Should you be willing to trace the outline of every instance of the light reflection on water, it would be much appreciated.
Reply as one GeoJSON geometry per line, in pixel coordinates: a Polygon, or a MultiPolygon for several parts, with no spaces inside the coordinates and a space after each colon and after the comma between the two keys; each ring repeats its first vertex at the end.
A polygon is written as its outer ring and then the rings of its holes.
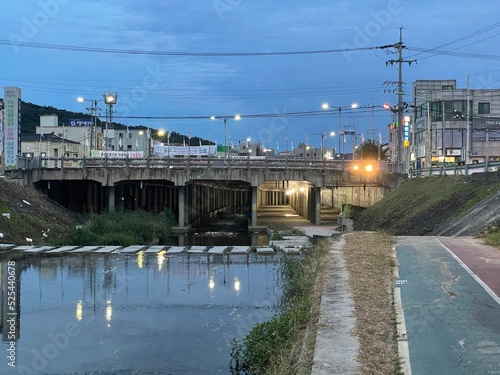
{"type": "MultiPolygon", "coordinates": [[[[16,370],[24,369],[27,374],[110,374],[114,373],[163,374],[229,374],[230,343],[234,337],[242,338],[255,323],[267,320],[274,314],[273,305],[281,293],[279,271],[279,256],[199,255],[186,255],[168,256],[163,252],[158,254],[114,255],[98,255],[50,257],[29,257],[17,260],[19,315],[16,348],[16,370]]],[[[24,373],[10,370],[3,354],[0,358],[0,373],[24,373]]],[[[3,353],[7,353],[8,343],[4,336],[3,353]]],[[[2,293],[2,308],[4,312],[6,299],[2,293]]],[[[8,317],[3,313],[2,322],[8,317]]]]}

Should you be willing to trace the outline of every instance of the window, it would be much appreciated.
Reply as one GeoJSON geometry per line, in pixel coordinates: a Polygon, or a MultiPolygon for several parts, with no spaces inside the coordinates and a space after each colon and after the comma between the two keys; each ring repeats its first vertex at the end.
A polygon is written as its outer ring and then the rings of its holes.
{"type": "Polygon", "coordinates": [[[457,148],[461,148],[465,147],[466,141],[465,143],[466,129],[453,129],[452,132],[452,147],[457,148]]]}
{"type": "Polygon", "coordinates": [[[453,119],[456,120],[464,120],[466,119],[467,109],[467,101],[461,100],[456,100],[454,101],[453,102],[453,119]]]}
{"type": "Polygon", "coordinates": [[[500,141],[500,130],[498,129],[491,129],[487,132],[489,132],[489,141],[500,141]]]}
{"type": "Polygon", "coordinates": [[[486,103],[487,102],[483,103],[478,103],[478,114],[490,114],[490,103],[486,103]]]}
{"type": "Polygon", "coordinates": [[[434,121],[442,121],[442,102],[431,102],[431,109],[430,107],[431,113],[431,120],[434,121]]]}
{"type": "Polygon", "coordinates": [[[465,120],[467,111],[467,102],[462,100],[456,100],[452,101],[444,101],[444,109],[445,121],[450,121],[465,120]]]}
{"type": "Polygon", "coordinates": [[[483,129],[479,129],[481,130],[473,130],[472,135],[473,141],[480,141],[485,142],[486,140],[486,131],[483,129]]]}
{"type": "Polygon", "coordinates": [[[434,126],[432,126],[431,133],[431,149],[436,150],[434,149],[441,148],[442,148],[443,142],[443,131],[442,129],[438,129],[434,126]]]}
{"type": "Polygon", "coordinates": [[[416,106],[416,119],[420,118],[421,117],[425,117],[427,114],[427,104],[423,104],[416,106]]]}

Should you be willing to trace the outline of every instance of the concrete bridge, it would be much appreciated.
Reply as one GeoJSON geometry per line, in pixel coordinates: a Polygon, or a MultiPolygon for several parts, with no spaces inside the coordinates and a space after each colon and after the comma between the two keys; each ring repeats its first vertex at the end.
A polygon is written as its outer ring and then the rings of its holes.
{"type": "Polygon", "coordinates": [[[263,159],[238,158],[206,158],[86,159],[50,158],[33,161],[18,172],[25,184],[33,185],[64,206],[77,212],[98,212],[117,209],[143,209],[157,212],[169,207],[174,212],[178,221],[177,232],[182,233],[188,230],[191,225],[215,215],[219,212],[249,213],[251,227],[257,227],[257,212],[260,206],[279,205],[291,205],[298,214],[316,224],[321,224],[321,206],[342,207],[345,203],[366,207],[375,203],[401,183],[402,175],[388,173],[386,162],[334,160],[317,160],[280,157],[267,157],[263,159]]]}

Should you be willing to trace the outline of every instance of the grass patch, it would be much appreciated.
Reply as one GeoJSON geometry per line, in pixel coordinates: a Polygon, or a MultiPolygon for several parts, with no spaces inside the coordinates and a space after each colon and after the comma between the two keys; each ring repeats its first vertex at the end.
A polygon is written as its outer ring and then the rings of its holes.
{"type": "Polygon", "coordinates": [[[242,342],[233,341],[231,356],[231,369],[233,375],[240,374],[310,374],[314,355],[315,335],[310,332],[315,332],[318,319],[322,287],[322,277],[327,266],[325,259],[331,244],[329,240],[321,241],[311,248],[303,249],[303,257],[291,257],[285,256],[281,271],[283,278],[283,294],[278,309],[277,315],[270,320],[256,325],[242,342]]]}
{"type": "Polygon", "coordinates": [[[489,226],[483,233],[481,233],[480,237],[482,237],[485,244],[490,246],[494,246],[495,247],[500,248],[500,220],[497,220],[489,226]]]}
{"type": "Polygon", "coordinates": [[[169,210],[156,214],[140,210],[123,212],[116,211],[100,214],[94,214],[86,216],[86,224],[80,229],[72,229],[65,238],[54,241],[53,245],[76,245],[80,246],[91,245],[111,245],[126,246],[142,244],[170,244],[171,227],[175,224],[175,219],[173,213],[169,210]]]}
{"type": "Polygon", "coordinates": [[[406,181],[397,189],[372,206],[356,214],[354,218],[354,225],[356,230],[369,231],[383,231],[393,235],[422,235],[429,234],[442,225],[458,217],[476,204],[500,190],[500,182],[479,181],[467,176],[445,176],[429,178],[416,178],[406,181]]]}
{"type": "Polygon", "coordinates": [[[306,236],[305,231],[299,228],[294,228],[282,223],[272,223],[268,228],[272,231],[272,235],[271,240],[283,240],[285,236],[306,236]]]}

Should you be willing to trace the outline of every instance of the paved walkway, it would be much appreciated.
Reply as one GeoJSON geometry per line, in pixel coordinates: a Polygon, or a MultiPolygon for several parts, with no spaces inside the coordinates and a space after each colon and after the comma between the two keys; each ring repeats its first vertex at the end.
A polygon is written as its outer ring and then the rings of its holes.
{"type": "MultiPolygon", "coordinates": [[[[397,258],[399,263],[399,278],[396,282],[396,289],[401,298],[404,323],[398,325],[406,331],[400,337],[400,348],[406,348],[410,352],[402,353],[406,375],[420,375],[500,374],[500,301],[498,297],[500,292],[500,250],[482,244],[481,240],[472,238],[426,237],[398,237],[396,247],[397,258]]],[[[353,301],[347,286],[348,276],[342,257],[343,238],[329,226],[301,226],[309,236],[316,235],[333,236],[332,255],[333,259],[332,268],[328,272],[321,304],[321,312],[317,335],[312,375],[355,374],[358,368],[357,356],[359,345],[358,338],[352,335],[356,322],[353,316],[353,301]]]]}
{"type": "Polygon", "coordinates": [[[412,375],[429,374],[451,375],[470,374],[500,374],[500,301],[498,297],[500,274],[500,250],[482,245],[480,240],[471,238],[427,237],[398,237],[396,251],[399,264],[399,285],[406,325],[411,371],[412,375]]]}

